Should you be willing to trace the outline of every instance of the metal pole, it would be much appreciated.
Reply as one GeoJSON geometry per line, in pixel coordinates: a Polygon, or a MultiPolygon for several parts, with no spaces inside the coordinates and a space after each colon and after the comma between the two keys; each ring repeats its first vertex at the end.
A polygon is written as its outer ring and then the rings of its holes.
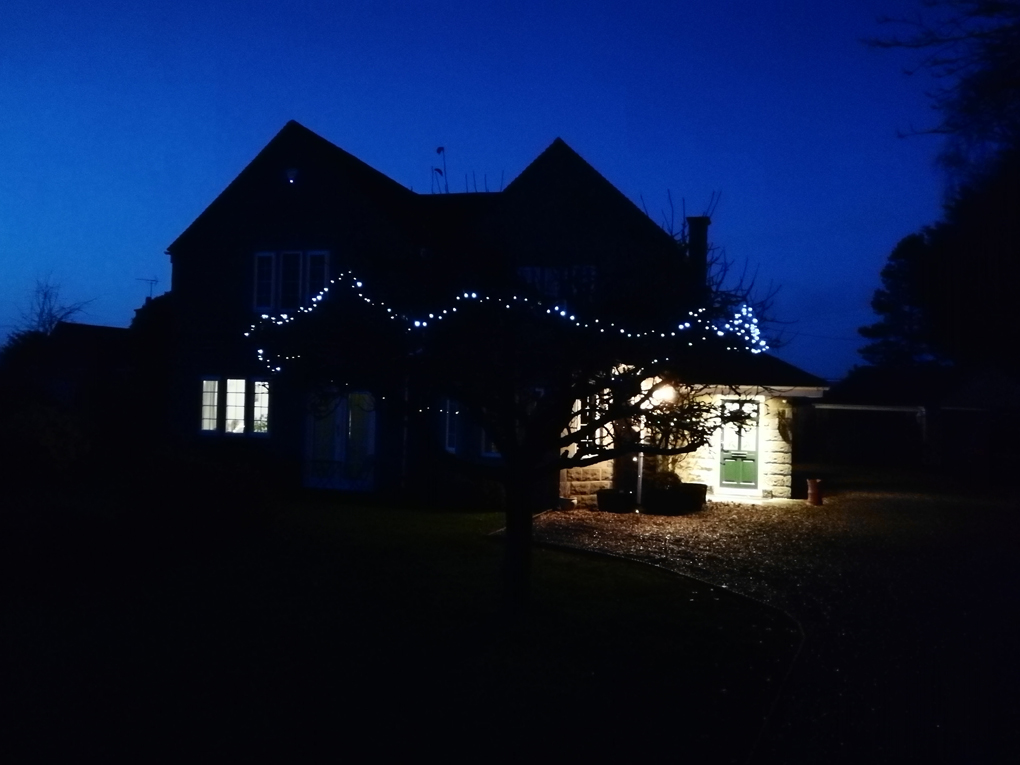
{"type": "MultiPolygon", "coordinates": [[[[637,470],[636,493],[636,503],[639,507],[642,501],[643,479],[643,467],[644,459],[643,450],[639,450],[637,454],[637,470]]],[[[642,416],[639,432],[639,446],[643,445],[645,427],[644,426],[644,419],[642,416]]]]}

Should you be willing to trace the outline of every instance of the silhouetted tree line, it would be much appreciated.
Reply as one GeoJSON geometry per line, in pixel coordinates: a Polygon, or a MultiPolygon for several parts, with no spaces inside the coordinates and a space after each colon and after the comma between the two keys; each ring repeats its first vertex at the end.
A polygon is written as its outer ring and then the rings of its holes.
{"type": "Polygon", "coordinates": [[[991,368],[1014,375],[1020,371],[1020,364],[1010,342],[1017,280],[1020,275],[1020,0],[928,0],[922,3],[927,13],[916,20],[891,20],[909,29],[909,35],[871,42],[880,47],[901,47],[923,51],[919,67],[932,73],[940,85],[930,96],[940,121],[928,131],[948,137],[940,158],[950,185],[941,221],[903,239],[892,251],[871,305],[880,319],[859,331],[872,342],[860,351],[866,362],[879,367],[903,367],[949,363],[962,368],[991,368]]]}
{"type": "Polygon", "coordinates": [[[33,492],[97,481],[124,480],[146,455],[154,454],[167,434],[165,407],[172,379],[172,313],[169,294],[147,301],[128,330],[77,324],[73,321],[84,305],[61,302],[58,287],[43,281],[36,288],[20,325],[0,348],[0,464],[7,488],[33,492]]]}

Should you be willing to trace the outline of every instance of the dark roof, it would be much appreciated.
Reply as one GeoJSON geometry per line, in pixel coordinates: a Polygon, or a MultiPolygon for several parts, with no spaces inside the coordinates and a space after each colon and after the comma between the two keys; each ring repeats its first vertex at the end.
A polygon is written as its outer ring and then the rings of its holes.
{"type": "MultiPolygon", "coordinates": [[[[647,273],[682,275],[666,268],[679,257],[675,241],[559,137],[555,140],[501,192],[420,195],[415,193],[296,122],[290,121],[189,227],[167,248],[170,254],[199,245],[212,249],[222,238],[233,236],[269,249],[292,233],[329,235],[341,214],[371,216],[394,232],[402,248],[420,248],[422,257],[400,262],[400,279],[394,278],[390,261],[380,264],[380,281],[409,306],[443,286],[460,289],[459,281],[470,280],[484,290],[486,277],[498,271],[488,267],[497,260],[509,265],[595,264],[620,296],[648,293],[647,273]],[[585,262],[595,252],[603,253],[601,263],[585,262]],[[443,256],[429,261],[427,251],[433,248],[443,256]],[[289,172],[296,171],[296,183],[289,183],[289,172]]],[[[684,363],[699,382],[777,387],[826,387],[826,382],[768,354],[708,351],[684,363]]],[[[624,308],[633,311],[633,299],[624,308]]]]}
{"type": "Polygon", "coordinates": [[[572,191],[590,197],[593,193],[611,197],[614,203],[645,220],[649,220],[637,206],[576,152],[562,138],[558,137],[505,188],[509,196],[523,193],[534,194],[536,186],[569,185],[572,191]]]}
{"type": "Polygon", "coordinates": [[[702,346],[693,348],[689,357],[683,360],[686,382],[701,384],[766,387],[780,391],[791,388],[828,388],[828,382],[768,353],[753,354],[744,350],[727,350],[702,346]]]}
{"type": "MultiPolygon", "coordinates": [[[[633,262],[632,258],[659,255],[675,259],[677,251],[673,239],[611,183],[560,138],[556,139],[509,184],[504,192],[508,222],[504,233],[525,252],[533,248],[564,251],[607,248],[616,252],[618,258],[633,262]]],[[[601,264],[611,268],[613,263],[601,264]]]]}
{"type": "Polygon", "coordinates": [[[50,335],[52,351],[67,363],[74,365],[91,366],[109,362],[121,364],[130,358],[131,340],[130,330],[123,328],[60,321],[50,335]]]}
{"type": "Polygon", "coordinates": [[[375,210],[401,213],[411,204],[415,194],[377,170],[293,120],[288,122],[229,185],[167,249],[172,254],[202,239],[217,239],[224,228],[259,230],[271,216],[259,213],[294,208],[305,211],[305,220],[327,213],[343,202],[370,200],[375,210]],[[295,184],[289,185],[288,174],[296,170],[295,184]]]}
{"type": "Polygon", "coordinates": [[[846,377],[833,385],[826,395],[826,402],[859,405],[905,405],[918,406],[937,402],[958,385],[961,377],[955,369],[933,365],[929,367],[913,367],[889,368],[866,366],[855,367],[846,377]]]}

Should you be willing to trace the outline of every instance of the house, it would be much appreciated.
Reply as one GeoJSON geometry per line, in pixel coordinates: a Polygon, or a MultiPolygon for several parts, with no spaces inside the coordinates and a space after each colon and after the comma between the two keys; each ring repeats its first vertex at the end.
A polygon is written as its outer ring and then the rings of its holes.
{"type": "MultiPolygon", "coordinates": [[[[521,295],[620,320],[649,323],[677,305],[697,305],[706,292],[708,218],[691,218],[691,246],[683,249],[564,142],[557,139],[501,192],[417,195],[294,121],[288,123],[203,213],[169,247],[177,344],[174,420],[180,440],[213,444],[225,452],[258,453],[273,460],[284,480],[312,487],[365,491],[421,488],[435,480],[445,453],[467,456],[481,463],[500,459],[482,428],[460,416],[456,400],[421,398],[411,383],[394,379],[386,391],[349,381],[313,393],[256,355],[247,335],[259,320],[293,321],[311,309],[337,279],[354,274],[376,302],[399,306],[403,312],[422,310],[451,295],[506,289],[508,284],[521,295]],[[428,430],[408,423],[406,412],[412,407],[433,412],[428,430]]],[[[722,385],[734,383],[755,394],[757,427],[723,435],[717,449],[685,464],[689,476],[708,480],[716,490],[768,496],[789,496],[790,456],[784,424],[792,399],[820,394],[823,381],[763,353],[744,361],[703,359],[698,374],[722,385]]],[[[610,480],[604,469],[562,477],[561,488],[583,499],[610,480]]],[[[345,342],[359,343],[359,327],[339,328],[345,342]]]]}

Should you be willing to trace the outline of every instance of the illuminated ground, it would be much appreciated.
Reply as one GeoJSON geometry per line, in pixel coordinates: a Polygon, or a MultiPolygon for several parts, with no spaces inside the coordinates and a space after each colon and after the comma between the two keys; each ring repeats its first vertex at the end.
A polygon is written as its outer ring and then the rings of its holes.
{"type": "Polygon", "coordinates": [[[674,518],[575,511],[545,514],[537,521],[537,536],[546,542],[608,552],[650,562],[740,592],[787,611],[803,624],[808,640],[757,752],[755,762],[1013,762],[1017,752],[1020,711],[1015,690],[1018,677],[1011,626],[1018,604],[1016,503],[930,492],[886,490],[843,491],[816,508],[801,501],[778,501],[754,505],[710,503],[702,513],[674,518]]]}

